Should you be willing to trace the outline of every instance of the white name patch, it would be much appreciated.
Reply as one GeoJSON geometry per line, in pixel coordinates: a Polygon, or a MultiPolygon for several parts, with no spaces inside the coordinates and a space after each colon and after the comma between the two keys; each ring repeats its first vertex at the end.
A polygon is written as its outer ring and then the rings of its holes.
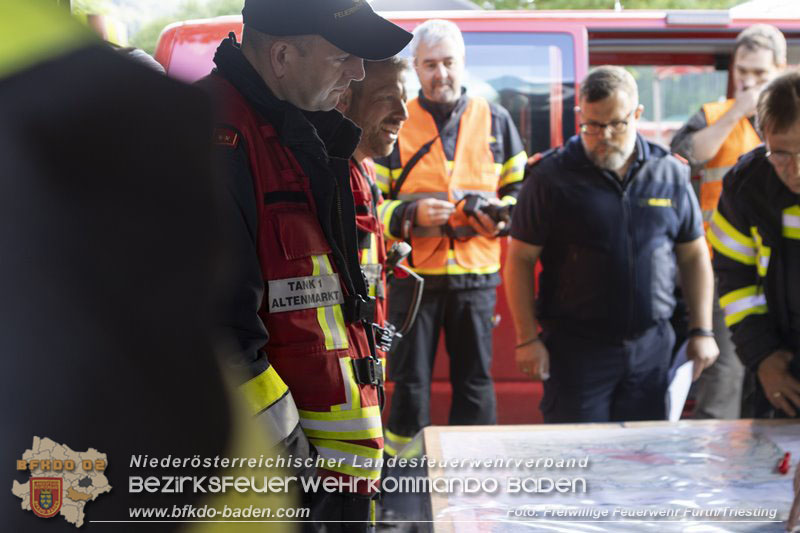
{"type": "Polygon", "coordinates": [[[344,303],[338,274],[328,275],[291,278],[269,281],[269,313],[276,313],[330,306],[344,303]]]}

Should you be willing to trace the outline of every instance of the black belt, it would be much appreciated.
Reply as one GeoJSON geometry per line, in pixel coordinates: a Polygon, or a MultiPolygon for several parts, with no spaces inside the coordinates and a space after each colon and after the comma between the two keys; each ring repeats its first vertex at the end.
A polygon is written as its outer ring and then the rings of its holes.
{"type": "Polygon", "coordinates": [[[383,366],[381,360],[373,356],[352,360],[352,364],[356,381],[359,385],[370,385],[379,387],[383,385],[383,366]]]}

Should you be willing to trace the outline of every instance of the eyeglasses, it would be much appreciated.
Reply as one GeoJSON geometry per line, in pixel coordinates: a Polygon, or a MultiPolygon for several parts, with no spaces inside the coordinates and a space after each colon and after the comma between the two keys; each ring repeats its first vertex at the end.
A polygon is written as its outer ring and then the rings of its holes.
{"type": "Polygon", "coordinates": [[[607,123],[588,122],[588,123],[579,123],[580,132],[587,135],[598,135],[603,133],[607,128],[611,129],[612,133],[619,134],[624,133],[627,129],[631,118],[636,108],[635,108],[629,112],[623,120],[618,120],[607,123]]]}
{"type": "Polygon", "coordinates": [[[766,156],[775,167],[783,167],[788,165],[791,163],[796,162],[800,163],[800,152],[795,153],[781,150],[774,151],[767,149],[766,156]]]}

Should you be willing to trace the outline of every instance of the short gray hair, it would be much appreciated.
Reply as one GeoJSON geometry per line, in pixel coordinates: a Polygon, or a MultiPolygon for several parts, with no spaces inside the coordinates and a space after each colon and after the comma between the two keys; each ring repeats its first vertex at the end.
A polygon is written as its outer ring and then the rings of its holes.
{"type": "Polygon", "coordinates": [[[462,55],[465,55],[465,45],[462,33],[456,24],[450,21],[442,19],[429,19],[415,28],[413,31],[413,38],[410,44],[410,49],[412,57],[416,58],[417,50],[421,42],[429,45],[435,44],[449,38],[452,39],[462,55]]]}
{"type": "Polygon", "coordinates": [[[785,66],[787,61],[787,46],[785,38],[781,31],[774,26],[766,24],[755,24],[742,31],[737,37],[733,53],[734,57],[739,48],[743,47],[748,50],[753,51],[760,49],[764,49],[772,52],[773,56],[773,61],[776,66],[785,66]]]}
{"type": "Polygon", "coordinates": [[[606,99],[618,90],[625,91],[638,105],[638,89],[634,78],[627,70],[620,66],[604,65],[592,69],[582,83],[580,90],[580,99],[590,103],[606,99]]]}

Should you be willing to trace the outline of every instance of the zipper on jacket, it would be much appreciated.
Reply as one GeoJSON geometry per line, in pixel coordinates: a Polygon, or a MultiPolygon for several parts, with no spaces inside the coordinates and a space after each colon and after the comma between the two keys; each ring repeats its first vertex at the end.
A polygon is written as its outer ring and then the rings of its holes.
{"type": "Polygon", "coordinates": [[[625,226],[629,282],[627,318],[626,336],[630,337],[632,334],[634,305],[635,303],[635,281],[634,252],[633,240],[632,221],[628,191],[629,187],[623,187],[621,198],[623,210],[623,222],[625,226]]]}

